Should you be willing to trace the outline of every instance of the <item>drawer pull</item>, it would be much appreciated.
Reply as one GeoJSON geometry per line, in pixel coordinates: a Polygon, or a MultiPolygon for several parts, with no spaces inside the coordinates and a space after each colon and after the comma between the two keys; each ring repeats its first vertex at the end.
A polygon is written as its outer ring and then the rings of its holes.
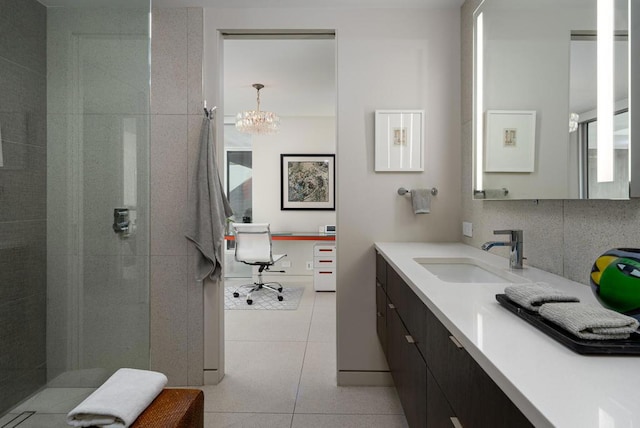
{"type": "Polygon", "coordinates": [[[332,260],[318,260],[319,263],[331,263],[334,261],[332,260]]]}
{"type": "Polygon", "coordinates": [[[450,417],[451,422],[453,427],[456,428],[463,428],[463,425],[462,425],[457,417],[450,417]]]}
{"type": "Polygon", "coordinates": [[[463,349],[463,346],[454,336],[450,335],[449,338],[455,345],[457,348],[462,349],[463,349]]]}
{"type": "Polygon", "coordinates": [[[335,250],[331,249],[320,249],[317,251],[322,252],[332,252],[335,250]]]}
{"type": "Polygon", "coordinates": [[[333,272],[331,271],[318,271],[319,274],[333,274],[333,272]]]}
{"type": "Polygon", "coordinates": [[[376,286],[382,288],[382,284],[380,282],[376,281],[376,286]]]}
{"type": "Polygon", "coordinates": [[[383,317],[382,313],[380,312],[376,312],[376,316],[379,317],[383,317]]]}
{"type": "Polygon", "coordinates": [[[395,305],[391,303],[388,304],[389,309],[396,309],[395,305]]]}
{"type": "Polygon", "coordinates": [[[411,335],[405,335],[405,339],[406,339],[408,343],[413,344],[415,343],[415,341],[411,335]]]}

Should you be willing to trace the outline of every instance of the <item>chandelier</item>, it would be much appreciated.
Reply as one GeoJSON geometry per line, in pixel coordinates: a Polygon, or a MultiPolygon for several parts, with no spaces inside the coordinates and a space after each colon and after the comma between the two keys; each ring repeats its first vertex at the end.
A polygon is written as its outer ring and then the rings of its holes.
{"type": "Polygon", "coordinates": [[[252,85],[257,91],[257,109],[238,113],[236,117],[236,128],[241,132],[251,134],[265,134],[274,133],[279,130],[280,118],[275,113],[263,111],[260,110],[260,90],[265,86],[262,84],[256,83],[252,85]]]}

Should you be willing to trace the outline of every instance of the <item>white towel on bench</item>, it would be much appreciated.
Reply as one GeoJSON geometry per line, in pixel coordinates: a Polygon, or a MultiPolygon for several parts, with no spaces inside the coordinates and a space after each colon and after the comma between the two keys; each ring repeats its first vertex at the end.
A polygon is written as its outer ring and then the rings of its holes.
{"type": "Polygon", "coordinates": [[[163,373],[136,369],[122,368],[117,371],[102,385],[67,415],[67,421],[69,425],[80,427],[96,426],[101,427],[129,427],[163,389],[167,382],[167,378],[163,373]]]}

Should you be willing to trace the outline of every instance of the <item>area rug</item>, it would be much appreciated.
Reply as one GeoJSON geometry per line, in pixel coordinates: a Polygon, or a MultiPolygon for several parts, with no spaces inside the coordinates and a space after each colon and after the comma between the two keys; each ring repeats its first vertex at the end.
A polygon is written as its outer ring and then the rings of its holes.
{"type": "Polygon", "coordinates": [[[304,291],[304,287],[291,287],[287,286],[282,291],[283,301],[278,301],[276,294],[270,291],[261,290],[252,294],[253,303],[249,306],[246,302],[246,295],[242,289],[238,298],[233,297],[233,292],[237,287],[225,287],[225,310],[296,310],[299,304],[304,291]]]}

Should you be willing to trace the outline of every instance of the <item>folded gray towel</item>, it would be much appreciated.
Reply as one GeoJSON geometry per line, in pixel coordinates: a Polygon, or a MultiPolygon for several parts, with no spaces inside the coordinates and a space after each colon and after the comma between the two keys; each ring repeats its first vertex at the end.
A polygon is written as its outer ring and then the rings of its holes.
{"type": "Polygon", "coordinates": [[[412,200],[412,206],[415,214],[426,214],[430,213],[431,189],[413,189],[410,191],[412,200]]]}
{"type": "Polygon", "coordinates": [[[540,308],[539,312],[542,317],[551,321],[578,337],[583,339],[596,340],[625,339],[629,337],[632,332],[636,331],[640,323],[636,319],[605,308],[601,307],[578,303],[546,303],[540,308]]]}
{"type": "Polygon", "coordinates": [[[573,296],[567,295],[555,289],[548,284],[543,282],[513,285],[505,288],[505,293],[508,298],[519,305],[529,310],[537,312],[542,304],[553,302],[579,302],[578,298],[573,296]]]}

